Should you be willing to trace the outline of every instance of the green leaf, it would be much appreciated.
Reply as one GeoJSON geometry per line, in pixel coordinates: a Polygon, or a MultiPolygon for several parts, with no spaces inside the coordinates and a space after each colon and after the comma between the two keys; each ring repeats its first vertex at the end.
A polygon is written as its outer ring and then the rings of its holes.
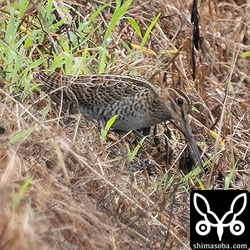
{"type": "Polygon", "coordinates": [[[123,0],[116,0],[116,10],[120,8],[122,1],[123,0]]]}
{"type": "Polygon", "coordinates": [[[205,186],[204,185],[199,178],[196,178],[196,182],[197,181],[199,185],[201,190],[205,190],[205,186]]]}
{"type": "Polygon", "coordinates": [[[105,128],[101,130],[101,142],[104,143],[106,139],[107,135],[108,132],[115,121],[117,119],[118,115],[116,115],[110,118],[105,126],[105,128]]]}
{"type": "Polygon", "coordinates": [[[112,31],[118,22],[120,18],[124,15],[130,6],[132,4],[133,0],[127,0],[122,6],[115,11],[108,27],[104,35],[103,46],[104,47],[106,47],[108,43],[109,38],[112,31]]]}
{"type": "Polygon", "coordinates": [[[128,143],[126,143],[126,147],[128,155],[130,156],[131,155],[131,151],[130,147],[128,143]]]}
{"type": "Polygon", "coordinates": [[[227,177],[226,175],[224,188],[226,190],[228,190],[230,184],[234,176],[235,171],[238,161],[234,164],[234,165],[232,169],[231,169],[229,174],[227,177]]]}
{"type": "Polygon", "coordinates": [[[128,154],[129,153],[131,153],[129,154],[128,155],[128,160],[129,162],[133,162],[132,161],[136,155],[143,143],[146,138],[147,137],[143,137],[135,148],[132,153],[131,152],[129,148],[128,154]]]}
{"type": "Polygon", "coordinates": [[[192,106],[192,111],[194,111],[198,113],[200,113],[200,111],[194,106],[192,106]]]}
{"type": "Polygon", "coordinates": [[[174,181],[175,181],[176,177],[177,176],[173,175],[169,177],[168,174],[166,174],[164,180],[164,190],[168,190],[174,181]]]}
{"type": "Polygon", "coordinates": [[[106,62],[107,62],[106,58],[109,57],[110,59],[110,56],[108,52],[105,48],[101,47],[99,47],[100,53],[101,51],[100,56],[99,72],[100,74],[104,73],[106,66],[106,62]]]}
{"type": "Polygon", "coordinates": [[[141,49],[143,48],[146,42],[151,31],[155,25],[159,18],[161,14],[160,12],[155,19],[154,18],[147,30],[143,38],[141,45],[141,49]]]}
{"type": "Polygon", "coordinates": [[[7,145],[10,146],[11,146],[28,135],[34,131],[35,129],[35,127],[31,127],[27,129],[25,129],[20,131],[11,138],[10,139],[7,145]]]}
{"type": "Polygon", "coordinates": [[[109,4],[105,4],[102,6],[93,13],[90,17],[87,23],[88,24],[93,20],[97,17],[95,16],[98,16],[100,12],[108,6],[109,6],[109,4]]]}
{"type": "Polygon", "coordinates": [[[242,58],[250,57],[250,51],[246,51],[248,52],[243,52],[241,55],[242,58]]]}
{"type": "Polygon", "coordinates": [[[54,56],[53,62],[52,63],[50,67],[51,72],[52,71],[59,67],[61,67],[63,65],[64,55],[62,51],[60,54],[54,56]]]}
{"type": "Polygon", "coordinates": [[[23,0],[19,2],[21,3],[20,4],[18,17],[21,19],[25,13],[28,5],[29,4],[29,0],[23,0]]]}
{"type": "Polygon", "coordinates": [[[21,189],[19,191],[18,195],[15,195],[13,198],[13,210],[15,211],[20,203],[21,199],[22,199],[25,192],[31,182],[33,178],[34,177],[31,177],[27,179],[21,187],[21,189]]]}
{"type": "Polygon", "coordinates": [[[134,29],[139,37],[142,38],[141,30],[140,29],[138,25],[134,19],[135,18],[130,17],[126,17],[126,18],[131,24],[134,29]]]}
{"type": "Polygon", "coordinates": [[[130,55],[134,53],[133,52],[130,48],[128,44],[120,38],[119,40],[127,50],[128,51],[130,55]]]}
{"type": "Polygon", "coordinates": [[[52,10],[53,6],[53,0],[48,0],[47,3],[46,10],[46,14],[45,12],[46,16],[44,18],[46,19],[51,16],[51,13],[53,13],[53,8],[52,10]]]}

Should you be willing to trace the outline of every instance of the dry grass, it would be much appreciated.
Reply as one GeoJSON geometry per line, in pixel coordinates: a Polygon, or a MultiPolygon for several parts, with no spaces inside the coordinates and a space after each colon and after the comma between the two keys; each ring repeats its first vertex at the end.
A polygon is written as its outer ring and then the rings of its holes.
{"type": "MultiPolygon", "coordinates": [[[[99,126],[78,116],[68,118],[51,104],[50,98],[46,97],[41,100],[39,93],[34,92],[22,102],[20,93],[8,92],[4,75],[1,71],[1,83],[0,124],[5,130],[0,136],[0,249],[189,249],[189,192],[200,187],[195,177],[188,178],[178,171],[180,154],[185,144],[181,134],[172,129],[177,139],[169,141],[168,153],[164,148],[164,136],[161,128],[159,133],[161,140],[161,154],[149,145],[144,144],[130,165],[127,160],[126,142],[132,148],[136,146],[133,135],[125,135],[115,141],[108,139],[102,146],[99,126]],[[155,169],[157,175],[149,176],[146,167],[155,169]],[[45,107],[50,107],[50,112],[44,120],[45,107]]],[[[131,72],[148,78],[159,70],[159,74],[151,81],[162,86],[172,86],[184,89],[189,93],[195,106],[201,113],[193,112],[192,126],[194,135],[204,151],[208,167],[207,173],[201,177],[201,182],[209,189],[225,189],[225,179],[233,172],[229,187],[235,189],[247,189],[249,180],[250,152],[250,63],[249,58],[241,58],[241,52],[250,51],[250,6],[244,1],[221,1],[215,6],[211,6],[212,16],[206,3],[202,3],[200,8],[202,44],[200,52],[196,52],[196,59],[198,64],[196,82],[192,81],[192,74],[190,48],[192,29],[190,22],[190,4],[183,1],[160,1],[134,2],[126,14],[136,20],[144,34],[152,19],[161,12],[161,17],[151,33],[145,46],[154,51],[156,55],[138,52],[133,55],[127,53],[119,39],[120,36],[127,44],[140,44],[140,40],[127,20],[120,21],[113,33],[114,39],[108,49],[112,60],[106,69],[107,73],[125,74],[131,72]],[[183,50],[169,66],[168,61],[174,56],[170,53],[161,53],[167,50],[178,49],[183,44],[183,50]]],[[[94,1],[75,7],[86,19],[95,8],[102,5],[98,2],[94,1]]],[[[97,51],[93,51],[93,59],[86,63],[85,70],[93,73],[98,68],[96,59],[97,51]]],[[[101,14],[105,24],[109,22],[113,12],[111,8],[104,10],[101,14]]],[[[97,29],[90,38],[97,44],[102,37],[97,29]]]]}

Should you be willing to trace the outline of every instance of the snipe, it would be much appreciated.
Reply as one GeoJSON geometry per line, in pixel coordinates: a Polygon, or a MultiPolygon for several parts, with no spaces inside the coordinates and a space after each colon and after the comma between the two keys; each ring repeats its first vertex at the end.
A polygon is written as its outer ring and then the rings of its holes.
{"type": "Polygon", "coordinates": [[[56,73],[49,75],[43,72],[35,72],[33,76],[35,80],[41,83],[42,88],[45,92],[49,93],[53,100],[58,103],[62,102],[64,106],[70,106],[74,109],[78,109],[86,118],[101,121],[104,125],[112,116],[119,114],[112,127],[118,130],[127,131],[147,128],[168,120],[172,120],[179,124],[178,128],[184,133],[190,144],[199,166],[203,169],[203,164],[201,160],[198,148],[192,134],[188,119],[188,115],[191,108],[191,104],[190,100],[181,90],[169,88],[170,89],[159,89],[154,86],[148,81],[139,77],[129,76],[107,75],[102,74],[92,75],[67,76],[56,73]]]}

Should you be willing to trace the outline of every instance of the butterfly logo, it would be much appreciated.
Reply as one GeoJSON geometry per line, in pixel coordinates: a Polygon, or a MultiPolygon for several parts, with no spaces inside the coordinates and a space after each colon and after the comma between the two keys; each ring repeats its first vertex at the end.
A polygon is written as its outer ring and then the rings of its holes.
{"type": "Polygon", "coordinates": [[[202,236],[208,235],[212,227],[217,228],[217,234],[220,242],[221,242],[225,227],[229,227],[231,233],[236,236],[243,234],[245,230],[245,226],[242,221],[236,219],[239,215],[243,212],[246,207],[247,203],[247,197],[246,193],[238,194],[233,200],[230,207],[230,210],[225,213],[220,220],[214,212],[210,210],[210,206],[206,198],[202,195],[195,192],[193,200],[194,206],[196,210],[203,218],[203,219],[196,223],[195,229],[198,234],[202,236]],[[240,202],[240,199],[243,199],[243,204],[239,211],[234,211],[237,210],[235,205],[240,202]],[[203,205],[205,204],[205,206],[202,206],[199,207],[198,202],[201,202],[200,205],[203,201],[203,205]],[[232,217],[231,221],[226,223],[224,221],[229,219],[232,217]]]}

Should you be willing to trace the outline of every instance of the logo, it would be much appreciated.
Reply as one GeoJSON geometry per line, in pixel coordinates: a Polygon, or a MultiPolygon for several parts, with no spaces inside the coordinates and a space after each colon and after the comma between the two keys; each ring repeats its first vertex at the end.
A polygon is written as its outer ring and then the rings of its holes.
{"type": "Polygon", "coordinates": [[[229,211],[225,213],[223,217],[220,220],[218,217],[214,212],[210,210],[210,206],[207,200],[203,195],[196,193],[195,193],[193,198],[194,206],[196,210],[199,214],[203,216],[204,220],[200,220],[196,225],[195,229],[198,234],[201,235],[207,235],[210,231],[212,226],[213,227],[217,228],[217,233],[219,240],[220,241],[221,241],[224,229],[224,227],[230,227],[230,230],[233,235],[240,235],[244,232],[245,228],[245,226],[242,221],[240,221],[236,220],[236,217],[242,213],[245,210],[247,201],[247,197],[246,193],[240,194],[234,198],[229,211]],[[241,198],[243,198],[243,205],[241,208],[239,212],[234,213],[234,211],[235,203],[241,198]],[[200,209],[198,205],[197,199],[202,199],[206,206],[206,210],[204,214],[200,209]],[[232,220],[228,223],[224,223],[224,221],[232,214],[233,214],[233,216],[232,220]],[[208,214],[212,216],[216,221],[216,223],[211,222],[208,218],[208,214]]]}
{"type": "Polygon", "coordinates": [[[232,190],[206,190],[204,191],[194,191],[191,193],[190,210],[190,245],[192,249],[212,249],[216,248],[227,249],[227,247],[234,249],[234,246],[240,244],[239,249],[248,249],[250,246],[249,240],[250,230],[250,222],[249,218],[250,208],[250,200],[248,191],[232,190]]]}

